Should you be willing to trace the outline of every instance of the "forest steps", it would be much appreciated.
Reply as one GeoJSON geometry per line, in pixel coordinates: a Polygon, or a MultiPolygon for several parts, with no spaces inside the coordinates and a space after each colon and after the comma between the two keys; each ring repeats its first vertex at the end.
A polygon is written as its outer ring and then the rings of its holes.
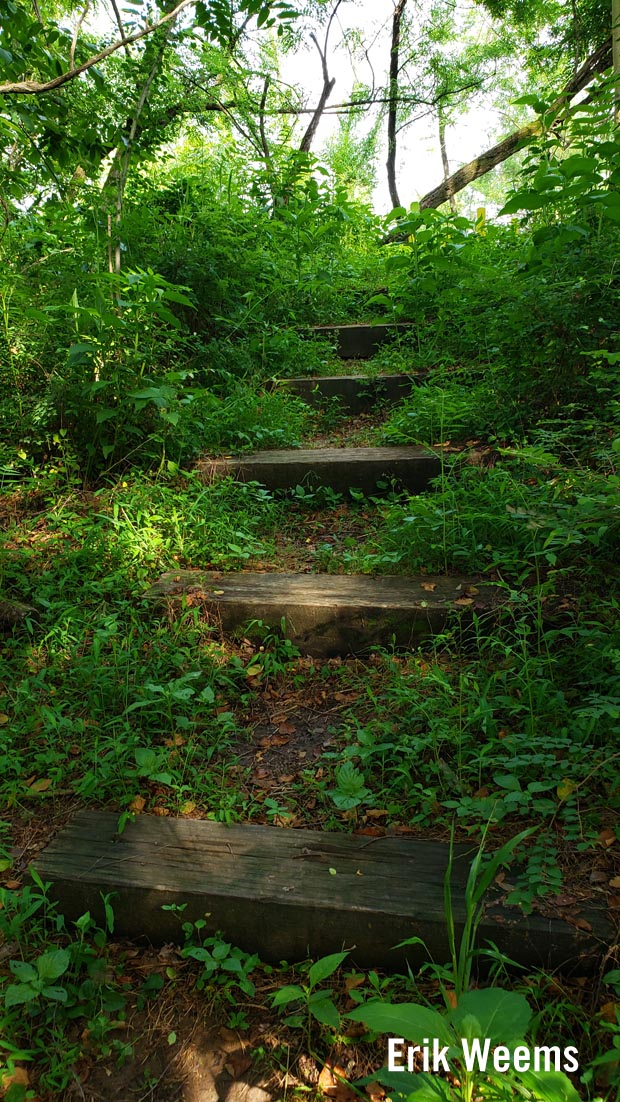
{"type": "MultiPolygon", "coordinates": [[[[42,880],[53,882],[55,895],[67,920],[75,920],[87,910],[101,922],[103,894],[114,893],[115,934],[160,944],[180,941],[181,923],[208,917],[207,932],[221,931],[226,939],[267,961],[298,961],[348,949],[356,965],[405,971],[407,964],[416,969],[430,956],[439,963],[450,959],[442,889],[449,858],[448,844],[401,838],[360,836],[248,824],[224,824],[211,821],[140,816],[119,835],[117,814],[82,811],[60,832],[35,863],[42,880]],[[397,948],[398,944],[413,937],[421,939],[428,952],[419,944],[397,948]],[[170,907],[184,908],[180,914],[170,907]]],[[[479,945],[491,941],[512,960],[528,968],[537,966],[582,974],[592,969],[599,951],[598,938],[611,934],[599,912],[583,911],[581,926],[501,906],[499,891],[491,891],[479,932],[479,945]]],[[[465,884],[475,847],[456,846],[451,879],[457,940],[465,923],[465,884]]]]}
{"type": "Polygon", "coordinates": [[[290,391],[312,406],[318,406],[331,400],[336,400],[341,410],[354,414],[365,412],[382,405],[394,405],[410,396],[414,387],[423,381],[425,377],[421,372],[409,374],[388,374],[372,376],[354,375],[308,377],[295,377],[277,381],[280,387],[290,391]]]}
{"type": "Polygon", "coordinates": [[[358,324],[323,326],[315,326],[310,331],[314,336],[330,340],[335,343],[337,354],[343,359],[369,359],[373,357],[381,346],[400,337],[405,337],[415,331],[415,326],[411,323],[377,323],[373,324],[358,324]]]}
{"type": "Polygon", "coordinates": [[[322,657],[365,653],[374,646],[393,645],[399,648],[415,648],[427,637],[445,630],[449,619],[459,612],[461,632],[472,626],[473,616],[491,613],[499,601],[497,587],[468,578],[423,577],[418,579],[388,576],[258,573],[248,572],[233,574],[195,570],[183,570],[166,573],[148,590],[147,597],[178,608],[200,606],[203,615],[219,629],[228,632],[257,619],[278,628],[284,619],[287,638],[305,654],[322,657]]]}
{"type": "MultiPolygon", "coordinates": [[[[170,905],[185,907],[181,919],[191,922],[208,915],[208,932],[221,931],[225,938],[266,960],[291,962],[348,949],[357,965],[402,970],[419,966],[429,956],[441,963],[450,957],[443,893],[450,848],[445,844],[400,837],[368,837],[254,825],[140,816],[118,835],[116,814],[81,811],[42,853],[35,866],[70,920],[88,911],[100,918],[103,894],[114,893],[116,933],[158,943],[181,940],[181,921],[170,905]],[[413,938],[421,941],[396,949],[400,942],[413,938]]],[[[422,576],[417,578],[180,570],[164,574],[145,595],[156,605],[200,608],[216,629],[229,631],[256,618],[277,628],[284,620],[287,634],[302,652],[322,656],[361,653],[376,645],[411,647],[458,621],[465,637],[476,616],[493,614],[501,593],[495,586],[472,579],[422,576]]],[[[287,488],[313,479],[342,492],[355,487],[372,494],[381,479],[395,480],[414,492],[423,493],[441,469],[442,455],[419,448],[342,448],[268,453],[207,462],[209,471],[257,481],[272,489],[287,488]]],[[[477,944],[491,943],[520,965],[582,974],[595,967],[612,935],[602,909],[549,917],[504,905],[499,889],[490,888],[477,944]]],[[[389,326],[331,328],[343,356],[370,354],[388,334],[389,326]]],[[[465,888],[472,852],[456,846],[452,887],[457,944],[465,922],[465,888]]],[[[316,386],[324,395],[344,395],[347,402],[363,388],[348,377],[287,383],[312,402],[316,386]]],[[[413,375],[385,384],[394,399],[411,390],[413,375]]]]}
{"type": "Polygon", "coordinates": [[[306,487],[324,486],[344,495],[351,490],[359,490],[368,496],[380,492],[379,483],[393,483],[414,493],[420,493],[428,489],[430,481],[441,473],[443,460],[441,453],[414,446],[402,447],[357,447],[268,450],[236,458],[226,458],[203,461],[199,466],[203,475],[231,475],[240,481],[260,483],[270,491],[292,489],[299,485],[306,487]]]}

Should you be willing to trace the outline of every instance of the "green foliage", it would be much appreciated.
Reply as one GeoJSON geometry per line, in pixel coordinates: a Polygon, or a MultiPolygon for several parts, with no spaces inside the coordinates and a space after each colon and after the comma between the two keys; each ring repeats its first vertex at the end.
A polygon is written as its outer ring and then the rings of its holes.
{"type": "Polygon", "coordinates": [[[5,1064],[0,1071],[13,1072],[15,1061],[35,1062],[42,1088],[62,1095],[74,1077],[74,1063],[79,1053],[75,1030],[87,1032],[93,1050],[103,1054],[115,1054],[120,1061],[132,1051],[114,1032],[125,1019],[127,999],[119,979],[122,969],[122,960],[110,952],[109,939],[114,929],[114,916],[109,897],[102,898],[103,926],[99,926],[87,911],[69,929],[47,897],[48,887],[33,873],[33,885],[25,888],[20,895],[0,888],[0,933],[10,946],[18,936],[21,956],[8,962],[8,971],[0,979],[3,1007],[1,1018],[5,1064]]]}
{"type": "Polygon", "coordinates": [[[403,1038],[419,1045],[422,1037],[435,1038],[447,1049],[446,1057],[453,1076],[452,1081],[425,1073],[395,1072],[383,1071],[374,1077],[389,1088],[391,1097],[412,1102],[430,1102],[435,1099],[446,1102],[471,1102],[475,1098],[499,1100],[513,1098],[516,1090],[542,1102],[578,1102],[579,1096],[566,1075],[561,1070],[521,1071],[519,1065],[519,1050],[529,1056],[530,1048],[524,1044],[533,1013],[523,995],[498,988],[472,990],[461,994],[455,1008],[442,1014],[419,1004],[368,1003],[346,1015],[353,1020],[362,1022],[373,1031],[403,1038]],[[468,1067],[475,1042],[481,1040],[483,1049],[487,1039],[485,1067],[468,1067]],[[490,1047],[495,1047],[495,1055],[488,1061],[490,1047]]]}
{"type": "Polygon", "coordinates": [[[255,987],[249,976],[259,963],[258,955],[251,955],[228,943],[218,934],[211,936],[205,934],[207,923],[203,918],[193,923],[188,922],[182,924],[186,942],[180,954],[185,959],[197,961],[201,966],[201,970],[196,980],[196,988],[200,990],[215,986],[228,1001],[235,1004],[233,988],[237,987],[247,996],[255,996],[255,987]]]}
{"type": "Polygon", "coordinates": [[[395,444],[429,444],[447,442],[458,443],[474,440],[504,440],[520,434],[520,411],[512,399],[507,381],[500,371],[488,370],[480,380],[473,371],[462,371],[443,375],[437,373],[435,382],[426,382],[416,388],[410,399],[398,406],[390,416],[383,429],[386,439],[395,444]]]}
{"type": "Polygon", "coordinates": [[[280,1010],[291,1011],[283,1020],[284,1024],[297,1028],[303,1027],[309,1040],[312,1020],[333,1030],[338,1030],[340,1022],[340,1016],[333,1000],[333,989],[320,986],[327,979],[334,974],[348,956],[348,952],[340,952],[321,958],[306,968],[307,982],[280,987],[273,998],[272,1005],[280,1010]]]}

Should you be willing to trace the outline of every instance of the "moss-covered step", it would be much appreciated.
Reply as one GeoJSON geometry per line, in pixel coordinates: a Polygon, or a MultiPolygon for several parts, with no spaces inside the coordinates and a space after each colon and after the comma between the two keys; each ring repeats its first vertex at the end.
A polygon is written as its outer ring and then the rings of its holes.
{"type": "Polygon", "coordinates": [[[382,345],[399,337],[410,335],[414,330],[413,323],[378,323],[376,324],[358,324],[315,326],[309,331],[312,335],[329,340],[335,343],[338,355],[344,359],[368,359],[373,357],[382,345]]]}
{"type": "Polygon", "coordinates": [[[198,468],[205,476],[230,475],[241,481],[260,483],[270,490],[294,489],[298,485],[327,486],[340,493],[346,493],[351,489],[357,489],[369,495],[377,492],[377,483],[392,481],[416,494],[428,489],[430,480],[441,474],[443,453],[420,447],[406,446],[402,447],[367,447],[267,450],[242,456],[200,460],[198,468]]]}
{"type": "MultiPolygon", "coordinates": [[[[118,815],[107,812],[80,811],[34,862],[42,881],[52,882],[51,894],[68,920],[73,921],[88,911],[102,921],[102,897],[112,893],[116,934],[159,944],[182,941],[181,923],[207,918],[205,935],[220,931],[227,940],[267,961],[297,961],[348,949],[357,965],[403,970],[408,962],[414,969],[430,957],[440,963],[450,958],[443,894],[449,845],[394,837],[368,837],[266,826],[141,816],[117,833],[118,815]],[[413,936],[424,942],[402,948],[394,947],[413,936]]],[[[502,905],[498,889],[491,891],[477,937],[480,946],[493,942],[506,956],[524,966],[583,973],[599,961],[613,936],[602,911],[571,911],[572,923],[502,905]]],[[[459,940],[465,922],[465,885],[473,849],[457,846],[452,870],[452,896],[456,936],[459,940]]]]}
{"type": "Polygon", "coordinates": [[[403,401],[411,395],[412,389],[425,379],[423,374],[401,374],[370,376],[350,375],[334,376],[300,377],[278,380],[277,385],[293,393],[312,406],[318,406],[327,401],[337,399],[342,409],[352,413],[358,413],[371,410],[380,405],[393,405],[403,401]]]}
{"type": "Polygon", "coordinates": [[[374,646],[413,647],[425,638],[444,631],[449,620],[458,613],[464,630],[475,615],[488,615],[498,606],[502,591],[494,584],[467,577],[416,577],[274,573],[227,573],[192,569],[167,572],[144,593],[148,599],[183,608],[183,604],[203,609],[213,623],[227,633],[257,619],[277,629],[284,619],[287,637],[304,653],[322,657],[364,653],[374,646]]]}

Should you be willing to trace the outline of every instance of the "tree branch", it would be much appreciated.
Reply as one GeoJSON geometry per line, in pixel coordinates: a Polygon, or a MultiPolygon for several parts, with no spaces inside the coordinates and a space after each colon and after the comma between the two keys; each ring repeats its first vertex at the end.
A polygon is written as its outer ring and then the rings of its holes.
{"type": "Polygon", "coordinates": [[[309,152],[321,118],[325,109],[328,100],[336,83],[335,78],[330,79],[327,64],[327,54],[329,38],[331,27],[342,0],[336,0],[328,22],[323,47],[319,44],[317,37],[312,32],[311,37],[315,44],[321,60],[323,79],[323,87],[320,98],[299,147],[301,152],[309,152]]]}
{"type": "Polygon", "coordinates": [[[76,67],[71,68],[53,79],[46,82],[31,81],[9,82],[0,84],[0,95],[27,95],[42,94],[56,89],[73,80],[113,54],[118,50],[142,39],[176,18],[187,7],[196,0],[182,0],[175,8],[157,22],[117,41],[76,67]]]}
{"type": "MultiPolygon", "coordinates": [[[[542,132],[542,122],[536,119],[520,128],[486,151],[462,167],[420,199],[420,208],[437,208],[471,183],[507,159],[524,146],[527,141],[542,132]]],[[[611,55],[611,40],[607,40],[602,46],[589,57],[566,85],[549,109],[548,115],[555,116],[553,125],[560,126],[565,120],[567,108],[574,96],[589,84],[596,74],[603,72],[609,67],[611,55]]]]}

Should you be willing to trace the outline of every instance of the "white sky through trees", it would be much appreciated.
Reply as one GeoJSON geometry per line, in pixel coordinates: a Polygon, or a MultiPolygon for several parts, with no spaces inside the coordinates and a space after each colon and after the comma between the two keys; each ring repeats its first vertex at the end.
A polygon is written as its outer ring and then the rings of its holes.
{"type": "MultiPolygon", "coordinates": [[[[336,83],[313,144],[313,152],[320,157],[326,142],[338,130],[338,117],[329,106],[349,101],[355,83],[372,86],[374,76],[376,95],[385,95],[389,61],[393,0],[344,0],[333,23],[328,53],[329,73],[336,83]],[[356,33],[367,52],[367,58],[347,40],[356,33]]],[[[436,113],[431,109],[421,106],[414,114],[422,116],[399,132],[397,165],[399,190],[402,203],[407,206],[440,183],[443,176],[436,113]]],[[[457,115],[455,123],[447,126],[446,139],[451,171],[470,160],[492,143],[499,130],[503,129],[500,111],[483,91],[473,95],[470,109],[457,115]]],[[[321,63],[318,52],[308,33],[299,49],[281,58],[281,76],[284,81],[300,88],[309,108],[316,106],[322,87],[321,63]]],[[[387,213],[391,208],[386,176],[386,118],[384,118],[379,136],[373,204],[378,213],[387,213]]],[[[87,24],[96,33],[114,36],[116,24],[109,0],[103,0],[87,24]]],[[[429,9],[430,0],[410,0],[411,8],[407,10],[408,17],[415,18],[429,9]]],[[[360,136],[368,132],[376,118],[379,107],[369,107],[367,116],[359,125],[360,136]]],[[[490,26],[488,16],[476,6],[481,34],[490,26]]],[[[456,11],[472,11],[471,0],[456,0],[456,11]]],[[[300,138],[309,117],[305,114],[297,129],[300,138]]],[[[317,29],[318,38],[322,42],[325,30],[317,29]]],[[[469,201],[469,208],[476,205],[475,197],[469,201]]],[[[134,19],[136,14],[136,6],[130,9],[134,19]]]]}

